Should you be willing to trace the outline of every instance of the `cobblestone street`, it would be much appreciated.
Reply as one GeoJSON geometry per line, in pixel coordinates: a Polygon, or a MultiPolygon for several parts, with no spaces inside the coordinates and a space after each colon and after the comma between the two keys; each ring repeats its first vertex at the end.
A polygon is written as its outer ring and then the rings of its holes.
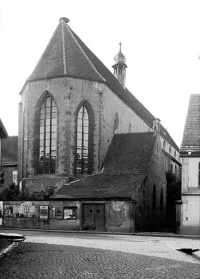
{"type": "Polygon", "coordinates": [[[19,243],[17,247],[14,247],[8,255],[4,256],[0,259],[0,279],[25,278],[60,278],[134,278],[138,279],[151,278],[172,278],[189,278],[200,279],[200,259],[193,257],[181,252],[177,251],[176,248],[187,248],[200,249],[200,240],[194,239],[186,239],[174,237],[160,237],[125,235],[97,234],[72,233],[50,232],[18,231],[6,231],[11,232],[25,234],[26,238],[25,242],[19,243]]]}

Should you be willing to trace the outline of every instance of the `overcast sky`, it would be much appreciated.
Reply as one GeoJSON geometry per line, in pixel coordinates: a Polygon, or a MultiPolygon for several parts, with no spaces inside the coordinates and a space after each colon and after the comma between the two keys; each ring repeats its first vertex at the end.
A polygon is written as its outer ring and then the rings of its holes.
{"type": "Polygon", "coordinates": [[[126,86],[155,117],[160,118],[162,124],[169,132],[179,147],[180,146],[187,112],[190,94],[200,94],[200,0],[194,0],[83,0],[0,0],[0,116],[10,136],[18,134],[18,104],[20,100],[19,92],[36,65],[58,24],[61,17],[66,17],[70,19],[70,27],[111,71],[115,56],[119,50],[119,42],[122,41],[122,51],[127,60],[127,78],[126,86]]]}

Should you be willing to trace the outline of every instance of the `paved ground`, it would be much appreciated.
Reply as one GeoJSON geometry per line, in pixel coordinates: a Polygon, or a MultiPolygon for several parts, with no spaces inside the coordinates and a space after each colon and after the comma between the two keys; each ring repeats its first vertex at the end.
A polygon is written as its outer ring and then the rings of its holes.
{"type": "Polygon", "coordinates": [[[74,234],[66,233],[23,231],[11,231],[15,233],[21,233],[26,235],[26,241],[13,248],[10,254],[0,259],[0,279],[48,278],[50,279],[73,278],[81,279],[84,278],[99,278],[101,279],[108,278],[147,279],[145,278],[156,279],[166,279],[185,278],[200,279],[200,260],[174,249],[179,247],[200,248],[200,240],[191,239],[141,236],[121,235],[86,234],[78,233],[74,234]]]}

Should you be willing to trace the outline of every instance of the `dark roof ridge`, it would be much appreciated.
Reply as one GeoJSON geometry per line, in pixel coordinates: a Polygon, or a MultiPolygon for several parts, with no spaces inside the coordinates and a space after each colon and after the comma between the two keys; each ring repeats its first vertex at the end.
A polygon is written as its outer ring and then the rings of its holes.
{"type": "Polygon", "coordinates": [[[116,133],[115,135],[121,135],[121,136],[129,134],[132,135],[148,134],[155,134],[155,135],[157,134],[153,131],[148,131],[144,132],[132,132],[128,133],[130,132],[124,133],[118,133],[120,134],[116,133]]]}
{"type": "Polygon", "coordinates": [[[18,135],[11,135],[13,136],[8,136],[8,138],[18,137],[18,135]]]}

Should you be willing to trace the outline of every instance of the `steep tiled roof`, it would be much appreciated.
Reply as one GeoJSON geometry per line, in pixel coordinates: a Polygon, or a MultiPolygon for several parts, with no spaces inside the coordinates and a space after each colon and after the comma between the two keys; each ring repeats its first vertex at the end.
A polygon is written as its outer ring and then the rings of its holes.
{"type": "Polygon", "coordinates": [[[117,134],[115,134],[109,148],[105,161],[103,171],[101,174],[89,176],[84,179],[72,183],[67,186],[63,186],[55,195],[54,198],[115,198],[131,198],[138,188],[146,176],[156,142],[156,135],[152,132],[147,133],[117,134]]]}
{"type": "MultiPolygon", "coordinates": [[[[145,121],[152,127],[154,117],[132,94],[128,89],[124,89],[120,83],[110,71],[83,42],[71,29],[67,24],[65,19],[62,17],[47,47],[33,72],[30,76],[27,81],[31,81],[43,79],[67,76],[101,82],[105,83],[116,95],[120,98],[145,121]]],[[[178,147],[169,134],[161,124],[161,135],[168,140],[171,145],[178,151],[178,147]]]]}
{"type": "Polygon", "coordinates": [[[64,186],[59,190],[57,192],[53,198],[55,199],[66,198],[131,198],[133,194],[138,188],[141,183],[145,177],[144,175],[114,175],[96,174],[98,175],[93,175],[79,181],[74,182],[64,186]]]}
{"type": "Polygon", "coordinates": [[[18,137],[16,136],[11,136],[5,139],[2,139],[1,145],[2,153],[2,164],[12,163],[16,163],[18,160],[18,137]]]}
{"type": "Polygon", "coordinates": [[[80,45],[69,26],[67,25],[63,19],[61,19],[58,26],[55,31],[49,43],[39,61],[36,67],[31,75],[28,79],[28,81],[32,81],[40,79],[44,79],[49,78],[67,76],[74,77],[104,82],[104,80],[99,73],[98,73],[80,45]]]}
{"type": "Polygon", "coordinates": [[[184,130],[181,147],[180,151],[183,153],[190,151],[195,152],[200,152],[200,94],[195,94],[190,96],[190,98],[188,110],[185,125],[184,130]]]}
{"type": "Polygon", "coordinates": [[[0,138],[3,138],[1,139],[8,137],[8,134],[0,118],[0,138]]]}
{"type": "Polygon", "coordinates": [[[104,174],[131,174],[135,175],[142,174],[146,174],[149,164],[151,160],[155,145],[157,137],[155,133],[151,132],[145,133],[139,133],[119,134],[115,134],[112,141],[110,145],[105,159],[104,166],[104,174]]]}

